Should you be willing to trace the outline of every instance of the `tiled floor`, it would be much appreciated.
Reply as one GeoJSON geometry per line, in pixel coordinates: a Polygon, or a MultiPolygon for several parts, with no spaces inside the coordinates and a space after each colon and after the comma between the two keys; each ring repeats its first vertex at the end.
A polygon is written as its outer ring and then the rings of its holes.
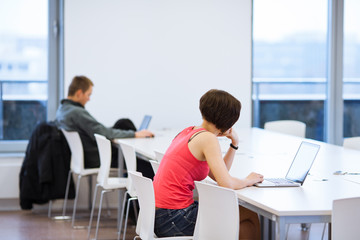
{"type": "MultiPolygon", "coordinates": [[[[3,212],[0,212],[0,239],[9,240],[76,240],[87,239],[87,228],[79,229],[73,229],[69,220],[64,221],[49,219],[46,212],[20,211],[7,211],[3,212]]],[[[303,240],[308,239],[308,234],[310,233],[309,238],[314,240],[321,239],[324,224],[312,224],[311,231],[301,231],[300,225],[294,225],[290,225],[288,239],[293,240],[303,240]]],[[[117,239],[116,224],[116,211],[113,211],[113,216],[108,217],[104,216],[101,221],[101,226],[99,230],[99,234],[98,239],[104,240],[117,239]]],[[[78,225],[88,225],[89,218],[89,214],[79,214],[80,219],[75,223],[78,225]]],[[[135,235],[135,224],[130,224],[127,231],[126,240],[132,240],[135,235]]],[[[94,218],[91,237],[94,237],[96,220],[94,218]]],[[[324,239],[327,239],[327,231],[326,230],[324,239]]]]}

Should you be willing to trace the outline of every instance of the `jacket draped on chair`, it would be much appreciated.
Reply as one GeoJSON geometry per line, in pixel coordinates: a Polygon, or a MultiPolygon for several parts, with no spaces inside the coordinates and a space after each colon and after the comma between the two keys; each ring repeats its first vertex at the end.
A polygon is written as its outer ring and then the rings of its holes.
{"type": "MultiPolygon", "coordinates": [[[[68,173],[70,169],[70,165],[71,153],[66,140],[63,134],[56,126],[53,122],[43,122],[37,125],[30,138],[28,143],[24,160],[21,167],[19,183],[20,183],[20,205],[22,209],[32,209],[32,204],[42,204],[46,203],[50,200],[61,199],[65,198],[65,193],[68,173]]],[[[72,199],[75,197],[74,183],[71,181],[69,192],[69,198],[72,199]]]]}

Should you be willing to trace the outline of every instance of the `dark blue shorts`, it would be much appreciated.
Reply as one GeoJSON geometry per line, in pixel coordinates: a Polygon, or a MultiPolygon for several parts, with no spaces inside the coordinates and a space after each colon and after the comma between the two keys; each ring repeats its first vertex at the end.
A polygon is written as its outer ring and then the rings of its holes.
{"type": "Polygon", "coordinates": [[[155,227],[154,231],[157,236],[160,237],[186,236],[193,236],[197,216],[198,208],[198,203],[196,200],[193,204],[186,208],[182,209],[166,209],[160,208],[156,210],[155,217],[155,227]]]}

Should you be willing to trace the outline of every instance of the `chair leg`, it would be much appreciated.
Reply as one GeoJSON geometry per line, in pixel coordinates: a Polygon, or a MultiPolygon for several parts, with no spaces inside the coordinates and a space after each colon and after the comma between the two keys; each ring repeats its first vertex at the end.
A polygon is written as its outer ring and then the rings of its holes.
{"type": "Polygon", "coordinates": [[[121,217],[120,215],[120,220],[118,228],[118,237],[117,239],[119,240],[120,238],[122,226],[124,216],[125,208],[126,200],[128,191],[127,190],[124,194],[122,208],[121,217]]]}
{"type": "Polygon", "coordinates": [[[111,217],[111,214],[109,201],[108,196],[105,196],[105,198],[107,209],[107,217],[111,217]]]}
{"type": "Polygon", "coordinates": [[[79,193],[80,186],[80,182],[82,177],[81,175],[78,175],[78,177],[76,189],[76,194],[74,202],[73,212],[72,219],[72,226],[74,229],[75,218],[77,205],[79,193]]]}
{"type": "Polygon", "coordinates": [[[130,205],[130,202],[134,200],[137,200],[137,197],[132,197],[128,199],[128,203],[127,207],[125,220],[124,227],[123,240],[125,240],[127,227],[128,218],[130,205]]]}
{"type": "Polygon", "coordinates": [[[88,239],[90,239],[91,228],[92,224],[93,215],[95,207],[96,200],[97,196],[97,190],[99,186],[100,188],[100,186],[98,183],[95,187],[94,195],[93,197],[93,201],[91,213],[89,222],[88,231],[88,239]]]}
{"type": "Polygon", "coordinates": [[[138,218],[138,211],[136,206],[136,202],[134,202],[133,207],[134,212],[135,216],[136,221],[138,218]]]}
{"type": "Polygon", "coordinates": [[[50,200],[49,203],[48,214],[48,218],[51,218],[52,204],[52,200],[50,200]]]}
{"type": "Polygon", "coordinates": [[[95,236],[95,240],[96,240],[98,235],[98,231],[100,220],[101,215],[102,203],[105,192],[106,193],[112,190],[102,190],[100,200],[98,214],[96,229],[95,236]]]}
{"type": "Polygon", "coordinates": [[[69,170],[67,182],[65,196],[63,207],[63,211],[62,216],[65,217],[66,213],[67,202],[68,198],[69,189],[70,185],[70,181],[72,172],[73,171],[69,170]]]}
{"type": "Polygon", "coordinates": [[[92,179],[93,173],[92,175],[88,175],[88,183],[89,187],[88,196],[88,209],[91,210],[92,208],[91,202],[92,194],[92,185],[93,187],[92,181],[93,183],[92,179]]]}

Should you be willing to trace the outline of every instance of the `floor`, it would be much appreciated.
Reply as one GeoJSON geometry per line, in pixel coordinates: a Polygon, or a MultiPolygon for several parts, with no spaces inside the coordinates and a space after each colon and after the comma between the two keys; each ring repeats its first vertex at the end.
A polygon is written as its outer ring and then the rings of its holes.
{"type": "MultiPolygon", "coordinates": [[[[0,212],[0,239],[13,240],[75,240],[88,239],[88,231],[87,227],[89,223],[89,214],[81,213],[77,214],[77,220],[74,224],[79,227],[75,229],[71,227],[71,220],[56,220],[48,218],[47,212],[43,211],[42,212],[24,211],[11,211],[7,212],[0,212]]],[[[111,211],[112,215],[108,216],[105,215],[101,218],[98,239],[104,240],[117,239],[116,221],[117,211],[111,211]]],[[[135,235],[135,224],[130,220],[127,230],[126,239],[127,240],[133,239],[135,235]]],[[[94,217],[92,226],[91,238],[94,238],[95,234],[95,229],[97,217],[94,217]]],[[[62,214],[58,213],[54,213],[54,216],[62,214]]]]}
{"type": "MultiPolygon", "coordinates": [[[[58,220],[48,219],[47,212],[21,211],[5,211],[0,213],[0,239],[13,240],[76,240],[87,239],[88,232],[86,228],[75,229],[71,227],[71,220],[58,220]]],[[[302,231],[299,225],[292,224],[294,225],[290,225],[288,239],[292,240],[321,239],[324,224],[311,224],[311,231],[302,231]]],[[[110,240],[117,239],[116,224],[116,211],[113,211],[111,216],[104,216],[101,221],[101,226],[99,229],[99,234],[98,239],[105,240],[110,240]]],[[[86,213],[79,213],[76,225],[88,226],[89,215],[86,213]]],[[[132,240],[135,235],[135,224],[131,221],[126,234],[126,240],[132,240]]],[[[96,219],[94,219],[91,237],[93,238],[95,234],[95,229],[96,219]]],[[[326,230],[324,239],[327,239],[327,230],[326,230]]],[[[60,213],[54,213],[54,215],[60,215],[60,213]]]]}

